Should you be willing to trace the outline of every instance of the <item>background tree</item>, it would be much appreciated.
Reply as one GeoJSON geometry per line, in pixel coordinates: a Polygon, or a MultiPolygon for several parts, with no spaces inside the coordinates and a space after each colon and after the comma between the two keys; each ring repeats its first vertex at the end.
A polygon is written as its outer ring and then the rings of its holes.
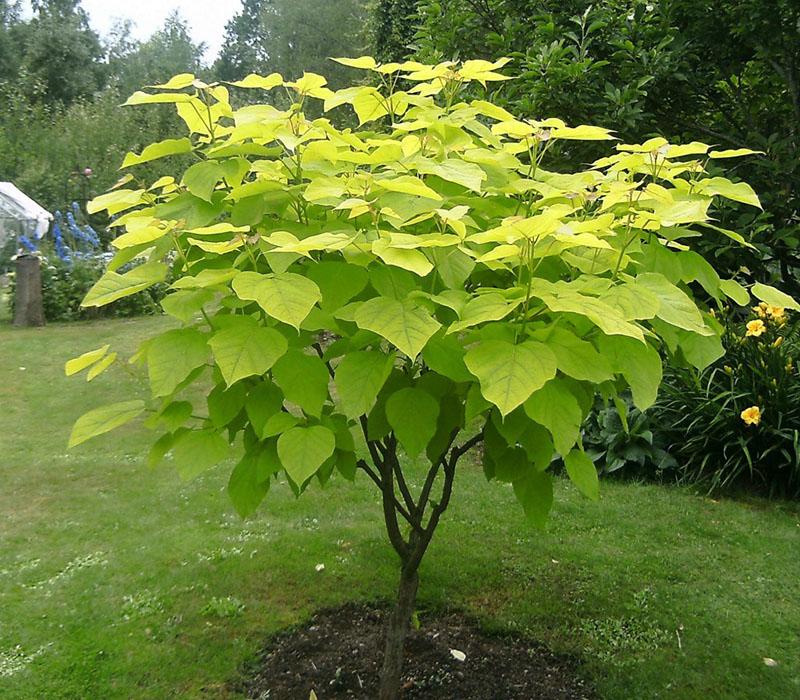
{"type": "Polygon", "coordinates": [[[175,73],[186,72],[196,74],[200,73],[206,46],[202,43],[194,43],[187,22],[176,9],[167,18],[163,26],[144,42],[138,42],[130,38],[131,26],[128,22],[117,26],[108,47],[110,72],[119,91],[125,98],[143,86],[162,83],[175,73]]]}
{"type": "Polygon", "coordinates": [[[88,17],[78,0],[36,0],[31,4],[35,14],[29,23],[15,25],[15,45],[27,75],[44,85],[43,97],[49,102],[67,105],[79,98],[91,96],[105,84],[105,71],[102,61],[104,54],[99,35],[90,27],[88,17]]]}
{"type": "MultiPolygon", "coordinates": [[[[495,98],[519,114],[541,117],[556,115],[574,121],[588,120],[615,129],[624,140],[640,140],[659,132],[675,139],[697,134],[731,149],[746,145],[765,151],[737,165],[736,172],[763,193],[766,215],[731,205],[720,212],[722,227],[743,229],[757,246],[752,252],[722,244],[707,252],[731,273],[746,267],[758,280],[777,279],[789,289],[797,290],[798,194],[800,187],[797,153],[798,148],[800,49],[797,3],[790,0],[772,2],[721,0],[703,3],[676,0],[422,0],[417,18],[408,18],[418,31],[415,41],[422,59],[439,59],[465,55],[487,57],[512,56],[519,80],[502,86],[495,98]]],[[[596,153],[582,149],[564,152],[564,163],[590,159],[596,153]]]]}
{"type": "Polygon", "coordinates": [[[379,0],[375,6],[373,19],[374,27],[373,45],[376,57],[380,60],[385,62],[402,60],[413,53],[413,43],[416,31],[417,11],[418,0],[379,0]]]}
{"type": "Polygon", "coordinates": [[[369,15],[366,0],[341,0],[335,3],[324,0],[251,0],[244,3],[241,11],[227,24],[225,44],[214,69],[220,79],[236,80],[251,72],[267,73],[276,72],[289,76],[295,76],[301,68],[315,72],[325,71],[332,85],[336,85],[344,80],[344,70],[329,66],[328,57],[352,52],[352,47],[364,47],[368,40],[367,29],[369,15]]]}

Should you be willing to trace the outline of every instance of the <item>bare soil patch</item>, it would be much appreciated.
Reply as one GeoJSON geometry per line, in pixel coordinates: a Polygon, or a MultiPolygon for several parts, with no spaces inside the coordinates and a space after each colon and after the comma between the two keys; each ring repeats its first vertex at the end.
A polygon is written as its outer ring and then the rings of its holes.
{"type": "MultiPolygon", "coordinates": [[[[540,645],[517,635],[490,635],[482,632],[474,622],[457,612],[443,615],[423,615],[420,629],[411,631],[407,644],[403,683],[403,699],[449,700],[594,700],[597,696],[579,674],[575,659],[552,654],[540,645]]],[[[251,698],[266,700],[307,700],[313,689],[320,700],[356,699],[373,700],[377,694],[382,655],[385,610],[374,606],[349,604],[344,607],[322,611],[301,627],[276,635],[247,670],[237,689],[251,698]]]]}

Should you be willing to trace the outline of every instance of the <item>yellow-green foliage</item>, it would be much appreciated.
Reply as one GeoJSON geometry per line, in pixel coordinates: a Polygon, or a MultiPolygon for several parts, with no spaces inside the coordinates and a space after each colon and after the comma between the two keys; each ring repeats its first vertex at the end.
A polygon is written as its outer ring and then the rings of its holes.
{"type": "MultiPolygon", "coordinates": [[[[230,478],[230,494],[243,516],[256,509],[276,474],[283,470],[299,493],[315,476],[323,484],[336,469],[347,478],[383,465],[398,442],[410,456],[424,455],[435,467],[461,455],[455,446],[465,428],[479,425],[487,477],[511,483],[531,521],[543,523],[552,502],[550,459],[559,452],[576,487],[592,499],[599,493],[596,471],[580,445],[580,426],[598,390],[611,398],[629,386],[642,409],[654,401],[662,374],[659,347],[664,340],[700,368],[722,355],[718,323],[692,296],[747,303],[750,293],[732,280],[723,280],[690,246],[696,236],[740,236],[712,225],[714,201],[720,197],[760,206],[750,186],[705,174],[708,160],[735,157],[748,151],[714,151],[704,144],[672,145],[659,138],[640,145],[615,144],[613,133],[595,126],[568,126],[556,118],[524,122],[486,100],[460,101],[460,87],[510,79],[500,73],[506,61],[380,64],[364,56],[338,62],[367,72],[362,84],[333,93],[322,76],[306,73],[298,80],[252,75],[237,83],[207,85],[187,74],[130,98],[127,105],[174,104],[189,133],[128,155],[126,167],[190,152],[197,160],[178,181],[139,182],[132,174],[89,207],[115,216],[117,254],[110,270],[83,302],[88,306],[103,305],[165,279],[170,270],[175,282],[162,307],[183,326],[148,340],[134,359],[147,367],[153,396],[99,409],[78,421],[71,443],[79,443],[148,411],[148,424],[162,432],[150,455],[155,463],[171,450],[179,472],[188,479],[223,460],[234,450],[243,455],[230,478]],[[576,173],[548,171],[547,152],[555,141],[608,140],[610,155],[576,173]],[[286,93],[289,109],[263,104],[232,107],[230,89],[286,93]],[[352,108],[360,125],[355,129],[339,129],[332,119],[305,117],[310,102],[315,112],[352,108]],[[182,393],[190,383],[210,383],[207,406],[192,405],[182,393]],[[124,275],[112,271],[137,255],[148,260],[124,275]]],[[[762,285],[755,293],[767,301],[797,308],[795,302],[762,285]]],[[[391,471],[381,479],[395,488],[391,471]]]]}

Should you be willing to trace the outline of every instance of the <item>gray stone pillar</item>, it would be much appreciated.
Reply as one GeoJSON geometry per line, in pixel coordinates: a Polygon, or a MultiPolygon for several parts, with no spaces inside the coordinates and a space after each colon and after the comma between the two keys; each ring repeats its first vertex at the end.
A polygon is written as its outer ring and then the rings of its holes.
{"type": "Polygon", "coordinates": [[[27,327],[44,326],[45,322],[43,307],[42,290],[41,261],[37,256],[27,255],[21,255],[16,260],[14,312],[14,325],[27,327]]]}

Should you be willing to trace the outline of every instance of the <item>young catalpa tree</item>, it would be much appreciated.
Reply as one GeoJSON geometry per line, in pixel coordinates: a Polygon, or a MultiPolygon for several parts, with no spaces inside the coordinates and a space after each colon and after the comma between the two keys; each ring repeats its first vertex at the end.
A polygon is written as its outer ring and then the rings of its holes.
{"type": "MultiPolygon", "coordinates": [[[[148,368],[151,396],[95,409],[77,421],[69,444],[76,445],[147,413],[146,424],[161,432],[149,455],[153,465],[170,452],[181,476],[187,480],[238,454],[227,490],[242,517],[250,516],[282,474],[298,496],[316,481],[323,485],[335,474],[352,481],[361,471],[378,489],[387,534],[401,564],[397,603],[388,625],[380,698],[398,698],[404,642],[415,603],[420,562],[450,501],[461,458],[480,442],[486,479],[510,483],[530,522],[542,526],[554,500],[550,462],[559,454],[571,480],[587,498],[598,498],[598,474],[581,447],[580,427],[598,391],[613,399],[628,387],[643,410],[653,402],[662,376],[662,348],[701,368],[722,355],[718,323],[691,295],[746,304],[750,293],[733,280],[723,280],[688,244],[699,235],[741,236],[712,225],[710,210],[718,196],[760,206],[750,186],[707,174],[709,164],[747,151],[713,151],[704,144],[671,145],[658,138],[641,145],[617,145],[614,153],[576,174],[547,170],[547,153],[577,140],[614,140],[611,132],[592,126],[569,127],[559,120],[523,121],[488,101],[459,99],[462,86],[502,80],[505,60],[424,65],[414,62],[381,65],[366,57],[338,62],[370,73],[368,84],[331,92],[322,76],[307,73],[295,81],[251,75],[231,87],[257,91],[285,90],[292,106],[284,111],[266,103],[233,108],[228,88],[183,75],[129,99],[127,105],[174,104],[189,133],[127,155],[124,168],[182,153],[195,157],[181,178],[139,183],[132,175],[92,203],[90,210],[115,216],[117,254],[83,304],[98,307],[171,278],[171,290],[162,305],[181,325],[147,340],[132,360],[148,368]],[[359,128],[338,128],[330,118],[308,119],[303,112],[312,100],[327,113],[346,105],[355,110],[359,128]],[[413,489],[404,464],[419,457],[429,465],[421,487],[413,489]],[[206,388],[206,406],[192,405],[189,385],[206,388]],[[146,262],[120,275],[120,266],[142,257],[146,262]]],[[[67,363],[67,374],[87,369],[92,379],[117,360],[105,347],[67,363]]],[[[770,304],[798,308],[791,298],[760,284],[752,293],[770,304]]]]}

